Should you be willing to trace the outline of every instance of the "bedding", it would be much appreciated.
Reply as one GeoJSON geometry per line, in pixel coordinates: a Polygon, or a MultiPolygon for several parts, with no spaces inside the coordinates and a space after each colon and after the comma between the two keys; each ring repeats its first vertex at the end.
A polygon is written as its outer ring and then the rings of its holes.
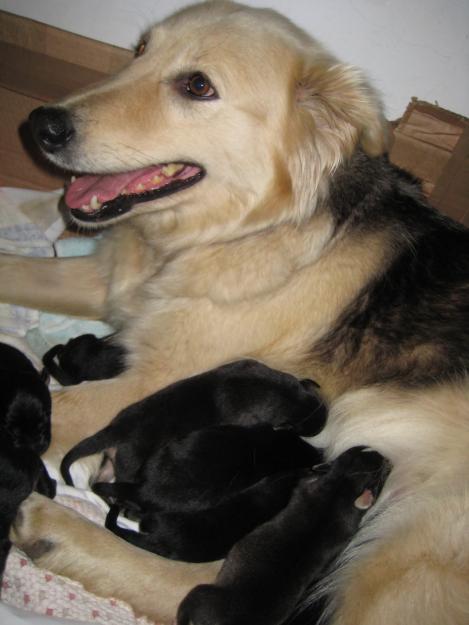
{"type": "MultiPolygon", "coordinates": [[[[0,621],[3,625],[58,623],[57,618],[90,623],[121,625],[146,625],[150,622],[144,617],[137,618],[130,606],[121,601],[100,598],[86,591],[80,584],[36,567],[24,553],[12,546],[8,559],[1,586],[0,621]]],[[[62,191],[43,192],[9,188],[0,188],[0,250],[4,252],[46,257],[83,255],[91,252],[96,244],[96,239],[85,237],[60,238],[66,227],[57,210],[62,191]]],[[[57,343],[66,342],[69,338],[88,332],[101,336],[111,333],[113,329],[104,323],[45,313],[12,305],[0,304],[0,340],[21,349],[39,369],[43,353],[57,343]]],[[[57,483],[57,501],[72,508],[94,522],[103,525],[107,511],[107,505],[87,488],[86,475],[80,473],[79,467],[75,466],[72,472],[76,488],[57,483]]],[[[128,521],[127,525],[132,529],[136,526],[128,521]]],[[[52,387],[58,387],[57,383],[52,380],[52,387]]],[[[51,469],[51,476],[59,478],[51,469]]]]}

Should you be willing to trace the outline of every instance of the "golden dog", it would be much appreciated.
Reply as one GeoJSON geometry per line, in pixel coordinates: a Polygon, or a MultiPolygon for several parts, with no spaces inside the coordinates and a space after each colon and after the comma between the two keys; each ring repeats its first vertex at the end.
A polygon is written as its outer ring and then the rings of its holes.
{"type": "MultiPolygon", "coordinates": [[[[389,164],[385,156],[386,130],[378,97],[358,70],[337,61],[314,40],[277,13],[222,1],[198,4],[176,13],[149,31],[130,66],[110,80],[33,114],[30,121],[37,141],[51,161],[68,170],[88,174],[72,182],[65,195],[73,219],[82,226],[113,225],[94,257],[42,261],[3,256],[0,266],[1,299],[23,305],[110,320],[130,353],[130,368],[116,379],[73,387],[54,395],[52,461],[57,461],[74,443],[102,427],[122,408],[173,381],[241,357],[251,357],[293,374],[318,380],[332,405],[328,426],[317,440],[332,457],[354,444],[371,445],[395,464],[379,507],[350,548],[347,558],[316,594],[329,596],[324,619],[335,625],[466,625],[469,621],[469,453],[469,399],[466,372],[469,365],[469,237],[466,231],[426,207],[415,181],[389,164]]],[[[213,580],[220,564],[186,565],[142,552],[36,494],[24,502],[12,538],[42,566],[79,580],[94,593],[120,597],[151,618],[172,621],[180,599],[196,583],[213,580]]]]}

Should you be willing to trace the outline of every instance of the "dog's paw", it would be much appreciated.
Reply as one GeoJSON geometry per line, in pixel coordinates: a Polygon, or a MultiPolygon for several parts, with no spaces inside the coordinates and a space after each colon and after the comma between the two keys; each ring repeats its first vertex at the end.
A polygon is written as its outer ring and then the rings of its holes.
{"type": "Polygon", "coordinates": [[[38,562],[58,547],[59,542],[58,537],[54,532],[54,528],[56,521],[55,516],[56,508],[60,513],[60,506],[56,505],[49,499],[37,493],[32,493],[21,505],[19,509],[15,520],[10,530],[10,541],[25,553],[34,561],[38,562]]]}

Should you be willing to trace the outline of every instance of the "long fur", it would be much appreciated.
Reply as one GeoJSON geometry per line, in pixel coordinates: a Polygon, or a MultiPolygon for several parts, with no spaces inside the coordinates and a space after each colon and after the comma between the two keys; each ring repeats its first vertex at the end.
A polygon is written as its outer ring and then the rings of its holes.
{"type": "MultiPolygon", "coordinates": [[[[332,405],[331,421],[321,438],[331,458],[353,444],[370,444],[396,464],[383,495],[385,512],[374,519],[362,539],[334,578],[329,620],[335,625],[467,624],[469,612],[467,532],[462,531],[467,518],[467,441],[469,333],[469,234],[427,206],[416,181],[390,164],[385,155],[386,127],[377,95],[358,69],[342,64],[300,29],[274,12],[223,1],[198,4],[178,12],[149,31],[145,53],[114,78],[59,103],[74,124],[75,136],[65,148],[47,156],[58,165],[75,172],[112,173],[167,162],[189,162],[201,165],[206,175],[198,184],[158,200],[135,204],[131,211],[108,220],[110,229],[95,257],[36,260],[6,257],[0,261],[1,298],[15,303],[106,319],[115,325],[128,352],[128,370],[114,380],[72,387],[54,396],[51,460],[58,461],[75,443],[106,425],[121,408],[179,379],[246,356],[299,376],[317,379],[332,405]],[[179,82],[198,70],[210,78],[220,97],[206,102],[187,97],[179,82]]],[[[170,621],[189,585],[212,580],[216,567],[204,569],[147,558],[103,534],[93,542],[100,550],[87,546],[90,531],[78,518],[35,496],[23,504],[22,523],[17,523],[15,538],[42,565],[80,580],[97,593],[122,597],[150,617],[170,621]]]]}

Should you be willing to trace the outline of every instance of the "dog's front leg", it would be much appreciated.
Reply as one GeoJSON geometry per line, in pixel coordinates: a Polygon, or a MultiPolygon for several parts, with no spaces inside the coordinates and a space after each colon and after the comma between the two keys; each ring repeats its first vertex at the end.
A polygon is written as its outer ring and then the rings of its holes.
{"type": "Polygon", "coordinates": [[[93,318],[102,318],[107,294],[106,284],[100,272],[98,257],[94,256],[71,258],[37,258],[0,254],[0,301],[47,311],[93,318]]]}
{"type": "Polygon", "coordinates": [[[157,377],[154,381],[155,388],[153,388],[151,379],[145,381],[138,371],[132,368],[114,379],[83,383],[79,385],[67,387],[62,390],[52,393],[52,430],[51,445],[43,457],[50,463],[58,468],[63,455],[72,447],[84,438],[94,433],[109,423],[117,414],[120,410],[148,395],[159,386],[157,377]]]}
{"type": "MultiPolygon", "coordinates": [[[[65,388],[52,394],[52,430],[51,445],[43,457],[57,469],[65,453],[81,440],[94,433],[105,426],[123,409],[171,383],[193,373],[190,371],[159,367],[155,364],[149,371],[132,366],[122,374],[112,379],[88,382],[65,388]]],[[[91,471],[95,465],[94,460],[90,465],[91,471]]]]}
{"type": "Polygon", "coordinates": [[[222,563],[190,564],[165,559],[136,548],[70,510],[37,494],[33,493],[22,505],[11,533],[11,540],[31,558],[40,567],[81,582],[86,590],[103,597],[114,597],[128,602],[138,614],[143,614],[158,622],[170,623],[174,620],[178,605],[191,588],[198,584],[213,582],[222,563]]]}

